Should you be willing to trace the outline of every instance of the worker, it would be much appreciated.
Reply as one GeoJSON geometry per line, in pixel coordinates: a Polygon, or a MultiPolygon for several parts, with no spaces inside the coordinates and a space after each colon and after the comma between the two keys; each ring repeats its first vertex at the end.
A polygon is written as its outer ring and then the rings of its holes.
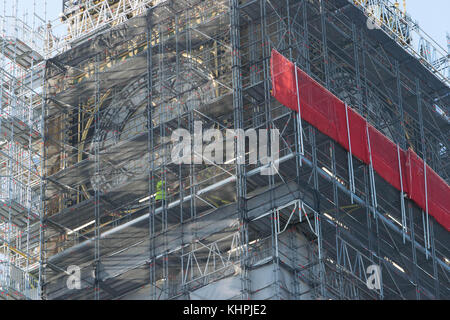
{"type": "Polygon", "coordinates": [[[156,188],[156,195],[155,199],[156,201],[160,201],[165,200],[165,184],[162,180],[158,182],[156,188]]]}

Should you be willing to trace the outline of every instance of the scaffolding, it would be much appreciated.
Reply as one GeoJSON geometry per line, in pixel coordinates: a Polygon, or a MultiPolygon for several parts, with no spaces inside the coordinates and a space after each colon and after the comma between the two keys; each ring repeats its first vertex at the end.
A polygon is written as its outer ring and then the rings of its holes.
{"type": "Polygon", "coordinates": [[[43,22],[38,15],[33,15],[30,22],[29,16],[19,17],[17,2],[13,5],[11,13],[7,12],[5,1],[0,19],[1,28],[0,47],[0,161],[0,299],[26,299],[37,300],[41,297],[39,281],[41,232],[40,223],[42,209],[41,166],[43,145],[42,140],[42,117],[43,101],[42,90],[44,70],[43,51],[44,40],[40,26],[43,22]]]}
{"type": "MultiPolygon", "coordinates": [[[[46,53],[43,113],[39,113],[26,133],[43,132],[42,180],[36,185],[46,193],[36,210],[41,213],[40,278],[43,299],[433,299],[449,298],[449,232],[362,162],[271,97],[270,58],[272,49],[279,51],[361,115],[403,149],[411,148],[449,183],[448,110],[450,103],[448,80],[442,68],[412,52],[413,37],[410,21],[383,1],[377,1],[382,29],[367,29],[368,1],[251,0],[155,1],[83,1],[75,6],[64,0],[63,23],[69,30],[65,36],[58,35],[59,26],[50,25],[44,38],[46,53]],[[235,158],[221,165],[197,159],[204,145],[193,144],[192,164],[175,164],[171,157],[173,131],[182,128],[193,134],[211,128],[221,130],[278,129],[281,135],[276,174],[267,176],[261,174],[267,167],[260,159],[257,164],[239,163],[235,158]],[[381,289],[369,290],[366,269],[377,264],[383,272],[381,289]],[[75,290],[66,284],[74,266],[78,268],[81,282],[75,290]]],[[[30,134],[27,139],[30,151],[42,141],[30,134]]],[[[31,200],[25,222],[30,227],[34,208],[31,200]]],[[[246,160],[253,155],[246,145],[246,160]]],[[[16,217],[9,208],[9,221],[16,217]]],[[[20,170],[9,164],[6,170],[20,170]]]]}
{"type": "Polygon", "coordinates": [[[368,18],[372,18],[377,25],[382,29],[405,50],[422,63],[427,69],[438,77],[445,84],[449,85],[447,73],[449,69],[449,61],[448,50],[445,49],[426,33],[406,12],[406,8],[401,12],[398,1],[394,3],[389,0],[354,0],[355,5],[363,11],[368,18]]]}

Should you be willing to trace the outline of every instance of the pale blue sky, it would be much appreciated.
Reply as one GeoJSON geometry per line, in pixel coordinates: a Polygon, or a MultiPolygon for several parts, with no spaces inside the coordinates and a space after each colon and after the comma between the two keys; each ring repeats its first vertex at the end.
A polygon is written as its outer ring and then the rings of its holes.
{"type": "MultiPolygon", "coordinates": [[[[420,27],[424,30],[443,47],[447,50],[446,32],[450,32],[450,0],[407,0],[407,10],[413,18],[415,20],[419,22],[420,27]]],[[[47,20],[53,20],[57,18],[62,8],[62,0],[17,0],[22,12],[27,9],[29,13],[33,12],[33,3],[35,3],[40,16],[44,17],[44,8],[46,3],[47,20]]],[[[11,14],[12,10],[12,5],[15,0],[0,0],[0,14],[3,14],[4,3],[6,3],[7,14],[11,14]]],[[[403,0],[399,0],[401,7],[403,0]]]]}

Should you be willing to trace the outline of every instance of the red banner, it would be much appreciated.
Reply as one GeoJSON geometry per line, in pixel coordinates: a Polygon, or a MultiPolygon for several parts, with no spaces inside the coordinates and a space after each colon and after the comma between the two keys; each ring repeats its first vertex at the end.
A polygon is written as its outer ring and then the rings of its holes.
{"type": "Polygon", "coordinates": [[[347,106],[330,92],[287,59],[273,49],[271,60],[272,81],[273,87],[272,94],[280,103],[293,110],[300,113],[303,119],[337,142],[348,151],[350,150],[349,139],[350,141],[352,154],[366,164],[370,164],[370,155],[374,170],[384,179],[398,190],[403,186],[403,191],[421,208],[427,211],[450,232],[450,198],[449,187],[445,181],[441,178],[426,164],[424,171],[423,161],[411,150],[406,151],[401,149],[382,133],[369,124],[364,118],[351,108],[347,106]],[[425,169],[427,178],[427,193],[425,193],[425,169]],[[369,154],[369,140],[371,152],[369,154]]]}
{"type": "Polygon", "coordinates": [[[408,191],[406,161],[406,155],[405,150],[401,149],[383,134],[372,126],[370,124],[368,128],[370,140],[372,157],[372,162],[374,169],[380,176],[397,189],[401,191],[401,180],[403,184],[403,191],[408,194],[408,191]],[[400,177],[400,169],[402,174],[400,177]]]}

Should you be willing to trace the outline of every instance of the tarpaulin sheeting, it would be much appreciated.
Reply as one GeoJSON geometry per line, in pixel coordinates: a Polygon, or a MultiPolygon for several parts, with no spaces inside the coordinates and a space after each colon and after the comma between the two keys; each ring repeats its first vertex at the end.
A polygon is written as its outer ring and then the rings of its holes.
{"type": "Polygon", "coordinates": [[[450,230],[449,207],[450,209],[450,189],[446,182],[433,170],[427,165],[424,166],[424,162],[413,150],[409,149],[407,152],[406,166],[408,171],[407,177],[409,193],[409,197],[425,211],[428,200],[428,212],[441,224],[448,230],[450,230]],[[426,171],[426,189],[425,186],[425,169],[426,171]]]}
{"type": "Polygon", "coordinates": [[[370,139],[372,162],[374,169],[380,176],[397,189],[401,191],[401,180],[403,185],[403,192],[408,193],[406,162],[406,158],[405,151],[402,149],[397,150],[397,145],[395,144],[382,133],[376,129],[372,125],[368,125],[368,130],[370,139]],[[400,177],[400,170],[401,168],[402,177],[400,177]]]}
{"type": "MultiPolygon", "coordinates": [[[[318,84],[306,74],[297,68],[297,77],[299,85],[300,98],[301,112],[302,118],[317,128],[323,133],[337,141],[348,141],[346,128],[345,107],[344,103],[318,84]],[[315,108],[318,103],[322,108],[315,108]]],[[[298,105],[296,97],[295,98],[295,107],[298,105]]]]}
{"type": "MultiPolygon", "coordinates": [[[[351,142],[352,154],[358,158],[366,164],[370,162],[368,147],[367,128],[367,121],[360,115],[349,107],[347,107],[349,127],[349,134],[351,138],[351,142]]],[[[350,150],[347,147],[346,150],[350,150]]]]}
{"type": "Polygon", "coordinates": [[[302,119],[306,121],[337,142],[348,151],[350,150],[349,139],[350,141],[352,154],[368,165],[371,159],[374,170],[391,185],[400,190],[403,183],[403,190],[421,209],[426,210],[427,204],[429,214],[435,217],[437,221],[450,231],[450,199],[449,186],[429,166],[425,166],[427,173],[427,198],[425,194],[425,180],[423,160],[416,156],[412,150],[405,151],[401,149],[383,134],[370,125],[364,118],[351,108],[347,106],[330,92],[276,51],[273,49],[271,60],[272,84],[273,84],[272,95],[282,104],[295,111],[300,111],[302,119]]]}
{"type": "Polygon", "coordinates": [[[272,95],[277,98],[278,101],[289,108],[295,111],[298,111],[297,106],[297,94],[295,82],[294,65],[292,62],[285,58],[277,52],[273,50],[271,58],[271,73],[272,79],[277,79],[272,84],[272,95]]]}
{"type": "Polygon", "coordinates": [[[433,170],[427,165],[427,177],[428,197],[429,213],[434,216],[436,220],[448,230],[450,230],[450,221],[449,217],[450,203],[450,188],[444,180],[433,170]]]}
{"type": "Polygon", "coordinates": [[[424,162],[414,151],[413,152],[410,148],[407,152],[407,166],[408,170],[407,179],[409,194],[410,198],[414,200],[420,207],[426,210],[425,187],[424,162]]]}

